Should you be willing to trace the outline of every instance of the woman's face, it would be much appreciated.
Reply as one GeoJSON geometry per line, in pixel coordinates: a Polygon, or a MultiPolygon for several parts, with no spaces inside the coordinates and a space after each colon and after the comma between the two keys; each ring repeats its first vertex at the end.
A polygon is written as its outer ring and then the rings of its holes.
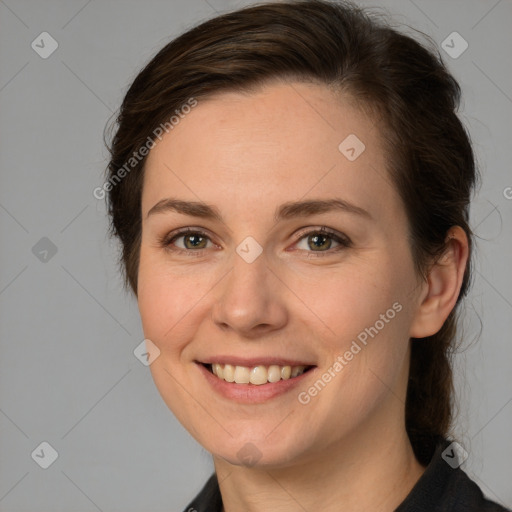
{"type": "Polygon", "coordinates": [[[149,368],[162,398],[188,431],[210,452],[233,463],[285,465],[307,460],[315,454],[376,435],[388,428],[403,428],[403,414],[408,371],[408,340],[421,295],[408,243],[406,214],[388,176],[377,125],[342,97],[336,97],[324,86],[294,82],[273,84],[252,94],[224,93],[198,103],[150,152],[146,164],[142,203],[143,222],[137,297],[145,335],[161,352],[149,368]],[[226,380],[210,372],[210,364],[218,364],[226,380]],[[266,384],[242,383],[248,379],[266,384]]]}

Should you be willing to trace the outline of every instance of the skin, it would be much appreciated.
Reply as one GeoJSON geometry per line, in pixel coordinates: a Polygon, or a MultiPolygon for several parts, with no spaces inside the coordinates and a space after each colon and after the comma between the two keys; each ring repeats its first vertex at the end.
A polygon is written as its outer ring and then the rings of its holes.
{"type": "Polygon", "coordinates": [[[404,414],[411,337],[422,338],[438,331],[456,302],[467,258],[467,240],[461,228],[452,228],[445,256],[432,268],[426,281],[416,275],[407,236],[408,223],[403,205],[386,172],[386,161],[376,123],[357,109],[350,99],[318,84],[272,82],[250,94],[222,93],[200,103],[151,150],[146,163],[142,203],[143,224],[138,283],[138,301],[144,333],[161,351],[150,367],[156,385],[166,404],[195,439],[212,454],[226,512],[274,510],[391,511],[401,503],[425,470],[414,457],[405,429],[404,414]],[[317,366],[298,388],[260,404],[239,404],[213,393],[194,361],[206,361],[219,353],[248,357],[278,356],[304,360],[317,366]],[[397,302],[403,307],[311,401],[303,406],[298,400],[297,393],[308,390],[361,333],[397,302]],[[274,221],[275,209],[289,201],[341,198],[367,211],[371,218],[338,210],[274,221]],[[207,203],[216,207],[224,221],[200,218],[169,210],[147,216],[154,204],[167,197],[207,203]],[[208,236],[200,252],[183,236],[166,249],[158,240],[183,227],[201,228],[208,236]],[[367,147],[355,161],[349,161],[337,147],[350,134],[355,134],[367,147]],[[321,240],[318,249],[311,239],[322,225],[351,239],[351,246],[341,248],[334,239],[321,240]],[[264,250],[251,264],[237,254],[237,246],[250,235],[264,250]],[[248,442],[257,447],[259,460],[253,465],[244,464],[237,454],[248,442]]]}

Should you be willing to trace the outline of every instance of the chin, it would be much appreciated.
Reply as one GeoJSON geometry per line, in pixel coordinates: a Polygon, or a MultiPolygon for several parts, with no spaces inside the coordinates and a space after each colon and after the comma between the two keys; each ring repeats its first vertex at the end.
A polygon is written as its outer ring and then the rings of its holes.
{"type": "Polygon", "coordinates": [[[202,443],[203,447],[214,456],[222,459],[233,465],[258,468],[279,467],[285,467],[298,462],[306,456],[308,439],[298,439],[289,432],[281,431],[279,436],[275,435],[271,441],[266,433],[258,436],[235,436],[231,437],[226,433],[222,441],[218,438],[210,442],[202,443]]]}

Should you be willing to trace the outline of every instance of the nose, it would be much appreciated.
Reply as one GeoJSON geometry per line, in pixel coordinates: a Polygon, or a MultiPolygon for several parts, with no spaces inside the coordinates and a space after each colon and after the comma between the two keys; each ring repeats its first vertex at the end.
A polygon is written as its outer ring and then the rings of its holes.
{"type": "Polygon", "coordinates": [[[275,271],[269,268],[264,253],[250,264],[236,254],[234,255],[232,268],[216,288],[218,293],[212,310],[212,318],[216,325],[225,332],[231,331],[245,338],[255,338],[282,328],[288,322],[288,311],[285,304],[286,288],[285,284],[280,280],[275,271]]]}

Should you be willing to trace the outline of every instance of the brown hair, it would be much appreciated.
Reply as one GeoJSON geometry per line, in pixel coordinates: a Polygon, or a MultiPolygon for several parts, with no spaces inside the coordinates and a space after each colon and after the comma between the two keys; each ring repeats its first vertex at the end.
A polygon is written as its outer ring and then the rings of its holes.
{"type": "MultiPolygon", "coordinates": [[[[446,233],[453,226],[462,226],[468,237],[471,256],[472,233],[467,223],[470,196],[478,176],[469,136],[457,115],[461,88],[445,67],[437,50],[430,49],[351,3],[320,0],[300,0],[260,4],[215,17],[188,31],[162,48],[135,78],[121,105],[115,133],[109,148],[111,156],[107,172],[110,185],[106,187],[111,234],[121,240],[120,262],[126,283],[136,295],[141,233],[141,201],[145,158],[140,159],[119,180],[119,171],[144,144],[155,139],[154,130],[192,98],[200,99],[225,91],[251,91],[276,79],[313,81],[346,93],[378,117],[387,154],[388,173],[403,201],[409,222],[410,245],[418,275],[425,279],[430,264],[446,250],[446,233]]],[[[423,464],[428,463],[436,442],[447,435],[451,423],[453,390],[451,356],[456,333],[455,307],[438,333],[425,339],[412,341],[410,374],[406,403],[406,428],[417,458],[423,464]]],[[[470,278],[469,259],[457,304],[466,293],[470,278]]]]}

